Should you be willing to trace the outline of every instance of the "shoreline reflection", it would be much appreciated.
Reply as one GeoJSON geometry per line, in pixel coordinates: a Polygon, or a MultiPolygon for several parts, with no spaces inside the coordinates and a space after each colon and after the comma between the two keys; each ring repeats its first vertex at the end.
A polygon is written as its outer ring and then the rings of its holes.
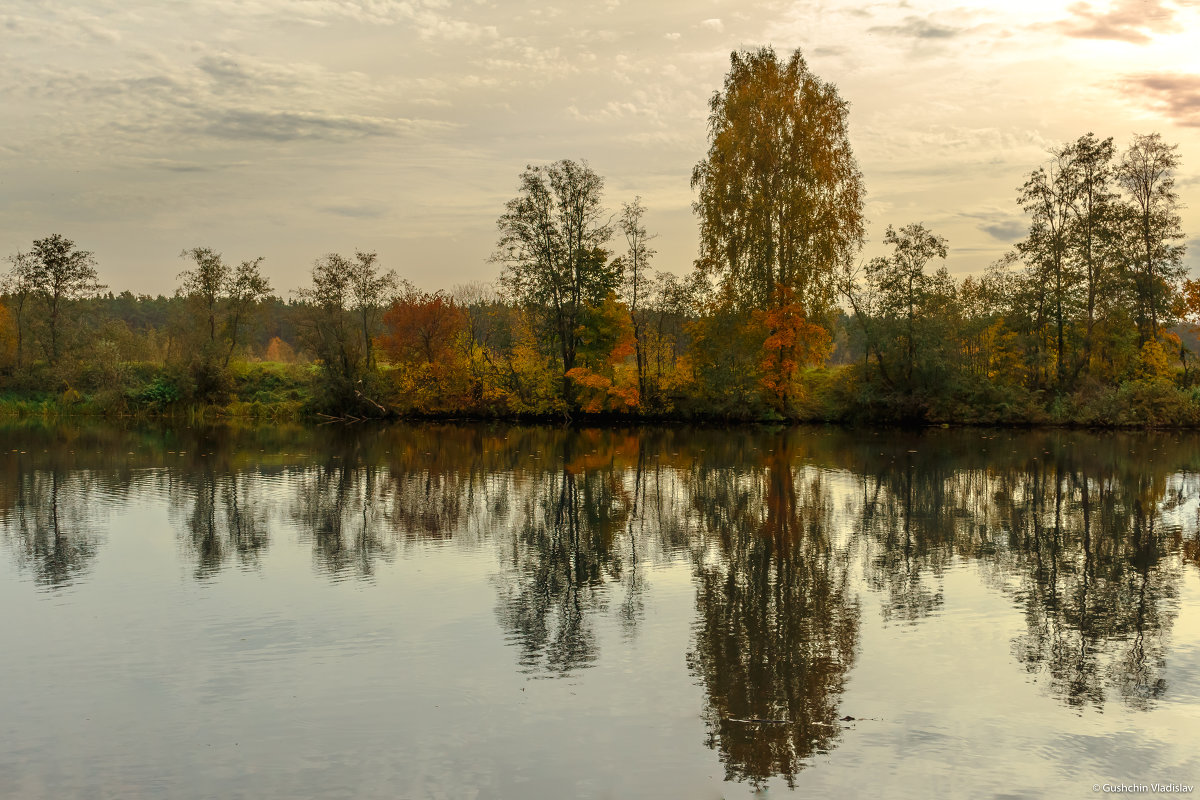
{"type": "Polygon", "coordinates": [[[514,670],[533,678],[577,676],[610,656],[600,620],[614,620],[629,640],[641,635],[656,567],[685,564],[692,575],[695,613],[687,652],[678,655],[704,692],[706,742],[723,762],[727,779],[762,785],[777,777],[790,785],[815,756],[840,746],[842,697],[861,654],[864,614],[879,614],[885,626],[918,626],[948,610],[944,576],[954,567],[972,566],[982,583],[1008,600],[1025,628],[1009,642],[1012,662],[1057,702],[1078,710],[1114,702],[1145,711],[1171,694],[1167,668],[1184,572],[1200,567],[1200,438],[1189,434],[957,431],[890,433],[818,429],[577,429],[448,424],[378,428],[129,428],[31,424],[0,428],[0,536],[18,572],[49,593],[86,581],[106,546],[96,532],[108,510],[153,494],[165,499],[182,558],[196,581],[215,583],[227,568],[258,570],[289,528],[311,552],[313,569],[330,580],[369,581],[412,549],[450,545],[493,555],[493,617],[511,648],[514,670]]]}

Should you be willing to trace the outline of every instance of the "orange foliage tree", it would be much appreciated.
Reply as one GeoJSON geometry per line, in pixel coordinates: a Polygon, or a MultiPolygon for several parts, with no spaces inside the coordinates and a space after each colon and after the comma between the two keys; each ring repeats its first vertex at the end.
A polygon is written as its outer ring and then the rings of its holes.
{"type": "Polygon", "coordinates": [[[465,315],[454,301],[441,292],[429,293],[411,291],[395,301],[383,316],[385,331],[377,343],[389,360],[401,370],[398,381],[400,391],[412,405],[423,410],[432,410],[444,400],[444,396],[456,383],[463,359],[456,346],[465,328],[465,315]]]}
{"type": "Polygon", "coordinates": [[[264,360],[269,362],[288,363],[294,363],[296,360],[296,355],[293,347],[278,336],[274,336],[269,342],[264,354],[264,360]]]}
{"type": "Polygon", "coordinates": [[[435,293],[412,292],[394,302],[382,317],[386,331],[379,343],[392,360],[397,363],[424,363],[434,367],[445,362],[464,327],[465,320],[462,310],[440,291],[435,293]]]}
{"type": "Polygon", "coordinates": [[[774,302],[769,310],[754,312],[754,319],[766,329],[767,335],[763,342],[760,361],[761,385],[778,411],[785,411],[794,396],[795,381],[799,367],[822,364],[830,353],[831,337],[825,328],[808,320],[802,305],[798,302],[791,287],[781,286],[776,289],[774,302]]]}
{"type": "MultiPolygon", "coordinates": [[[[1192,334],[1200,334],[1200,280],[1185,279],[1182,284],[1181,289],[1175,301],[1174,313],[1192,334]]],[[[1179,356],[1183,366],[1185,383],[1190,383],[1192,379],[1187,358],[1188,350],[1181,341],[1176,343],[1179,356]]]]}
{"type": "Polygon", "coordinates": [[[636,362],[636,341],[633,326],[627,308],[610,294],[603,304],[588,309],[585,315],[585,325],[580,331],[580,359],[585,364],[573,368],[566,374],[576,389],[578,402],[583,411],[593,413],[603,411],[628,411],[636,408],[640,401],[638,366],[636,362]]]}

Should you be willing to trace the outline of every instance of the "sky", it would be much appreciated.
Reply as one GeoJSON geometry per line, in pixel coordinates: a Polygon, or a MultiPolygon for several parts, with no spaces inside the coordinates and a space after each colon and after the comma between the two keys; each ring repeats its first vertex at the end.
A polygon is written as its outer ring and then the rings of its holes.
{"type": "Polygon", "coordinates": [[[543,0],[0,0],[0,258],[28,248],[33,239],[59,232],[96,255],[101,280],[115,290],[170,294],[186,264],[180,251],[198,246],[213,247],[234,263],[259,256],[276,292],[285,297],[306,283],[314,259],[329,252],[377,251],[382,264],[425,290],[495,279],[496,221],[526,165],[581,158],[603,177],[608,208],[641,196],[658,252],[654,266],[682,274],[691,269],[698,236],[689,175],[706,150],[707,100],[721,87],[732,50],[770,45],[783,57],[799,47],[814,74],[834,84],[850,105],[849,134],[867,188],[868,243],[863,257],[881,253],[885,227],[921,222],[950,240],[949,271],[959,275],[980,272],[1021,238],[1027,222],[1016,202],[1017,189],[1053,148],[1091,131],[1124,147],[1134,134],[1159,132],[1178,147],[1183,163],[1177,178],[1192,270],[1200,273],[1200,0],[1009,0],[1005,2],[778,2],[774,0],[599,0],[579,5],[543,0]]]}

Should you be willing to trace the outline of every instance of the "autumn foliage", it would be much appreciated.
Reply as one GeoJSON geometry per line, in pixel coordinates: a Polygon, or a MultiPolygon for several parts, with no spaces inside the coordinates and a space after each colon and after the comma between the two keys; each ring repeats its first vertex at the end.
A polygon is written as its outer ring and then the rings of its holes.
{"type": "Polygon", "coordinates": [[[790,401],[795,399],[798,388],[796,380],[799,369],[806,366],[819,366],[829,357],[832,342],[828,331],[822,326],[809,321],[802,306],[796,300],[794,291],[787,287],[780,287],[775,292],[773,305],[768,311],[755,312],[754,319],[767,330],[767,335],[762,344],[760,365],[762,386],[777,411],[787,411],[790,401]]]}
{"type": "Polygon", "coordinates": [[[429,293],[410,291],[395,300],[383,315],[384,334],[377,339],[379,348],[398,373],[393,376],[398,402],[404,407],[417,411],[437,411],[462,402],[464,371],[464,355],[461,341],[466,322],[464,312],[442,292],[429,293]]]}
{"type": "Polygon", "coordinates": [[[1136,135],[1125,149],[1090,132],[1055,149],[1028,176],[1014,199],[1027,218],[1027,232],[981,275],[956,275],[948,240],[918,221],[888,226],[882,242],[891,252],[862,263],[865,185],[848,141],[848,107],[831,84],[813,74],[799,51],[782,58],[769,48],[734,52],[724,86],[709,101],[709,148],[691,174],[699,226],[698,258],[689,274],[655,270],[649,210],[635,197],[616,218],[604,196],[605,180],[582,159],[527,166],[497,221],[494,281],[421,292],[382,266],[375,252],[328,253],[313,263],[310,285],[285,298],[273,295],[256,258],[235,267],[209,247],[192,248],[174,297],[100,294],[93,256],[56,233],[11,256],[0,288],[0,387],[107,392],[114,408],[159,410],[173,403],[270,402],[281,394],[311,412],[336,419],[429,414],[568,418],[579,412],[702,419],[1200,425],[1200,281],[1187,279],[1181,197],[1174,186],[1181,156],[1157,134],[1136,135]],[[252,391],[232,363],[254,355],[295,367],[261,370],[272,379],[252,391]]]}
{"type": "Polygon", "coordinates": [[[400,363],[424,363],[431,366],[444,366],[448,355],[454,346],[456,338],[462,330],[464,322],[461,310],[441,292],[429,293],[414,292],[394,301],[382,318],[386,331],[380,340],[380,346],[393,361],[400,363]]]}
{"type": "Polygon", "coordinates": [[[16,337],[12,316],[5,304],[0,303],[0,366],[7,366],[15,362],[16,354],[16,337]]]}

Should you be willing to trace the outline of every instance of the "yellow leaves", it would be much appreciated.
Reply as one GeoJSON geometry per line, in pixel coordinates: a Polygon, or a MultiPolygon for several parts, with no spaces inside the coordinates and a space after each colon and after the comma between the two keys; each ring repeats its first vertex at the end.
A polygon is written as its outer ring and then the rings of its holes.
{"type": "Polygon", "coordinates": [[[560,379],[551,360],[542,351],[528,315],[522,314],[516,318],[514,325],[514,344],[508,356],[502,360],[501,372],[505,374],[500,395],[511,410],[518,413],[548,413],[561,410],[560,379]]]}
{"type": "Polygon", "coordinates": [[[969,340],[965,341],[967,357],[976,364],[976,373],[981,373],[990,381],[1000,381],[1009,380],[1020,374],[1021,363],[1015,350],[1015,335],[1003,318],[998,318],[980,332],[973,342],[969,340]]]}
{"type": "Polygon", "coordinates": [[[16,337],[15,324],[6,305],[0,302],[0,365],[7,365],[15,362],[16,354],[16,337]]]}
{"type": "Polygon", "coordinates": [[[1185,279],[1179,300],[1182,307],[1180,316],[1189,324],[1193,331],[1200,330],[1200,280],[1185,279]]]}
{"type": "Polygon", "coordinates": [[[863,233],[863,183],[850,147],[847,126],[848,108],[833,86],[811,73],[798,50],[785,61],[770,48],[734,53],[724,86],[710,101],[709,151],[693,171],[692,186],[698,193],[696,209],[700,219],[700,250],[697,263],[704,272],[719,278],[724,292],[740,310],[768,306],[775,283],[781,280],[801,292],[801,300],[815,308],[829,303],[828,281],[839,263],[858,249],[863,233]]]}
{"type": "Polygon", "coordinates": [[[1141,350],[1137,372],[1139,378],[1146,379],[1169,378],[1170,370],[1166,353],[1158,340],[1152,339],[1144,344],[1141,350]]]}
{"type": "Polygon", "coordinates": [[[605,411],[631,411],[636,409],[640,399],[634,375],[635,382],[631,385],[626,381],[616,382],[611,378],[596,373],[585,367],[577,367],[567,372],[567,377],[575,384],[581,409],[588,413],[597,413],[605,411]]]}

